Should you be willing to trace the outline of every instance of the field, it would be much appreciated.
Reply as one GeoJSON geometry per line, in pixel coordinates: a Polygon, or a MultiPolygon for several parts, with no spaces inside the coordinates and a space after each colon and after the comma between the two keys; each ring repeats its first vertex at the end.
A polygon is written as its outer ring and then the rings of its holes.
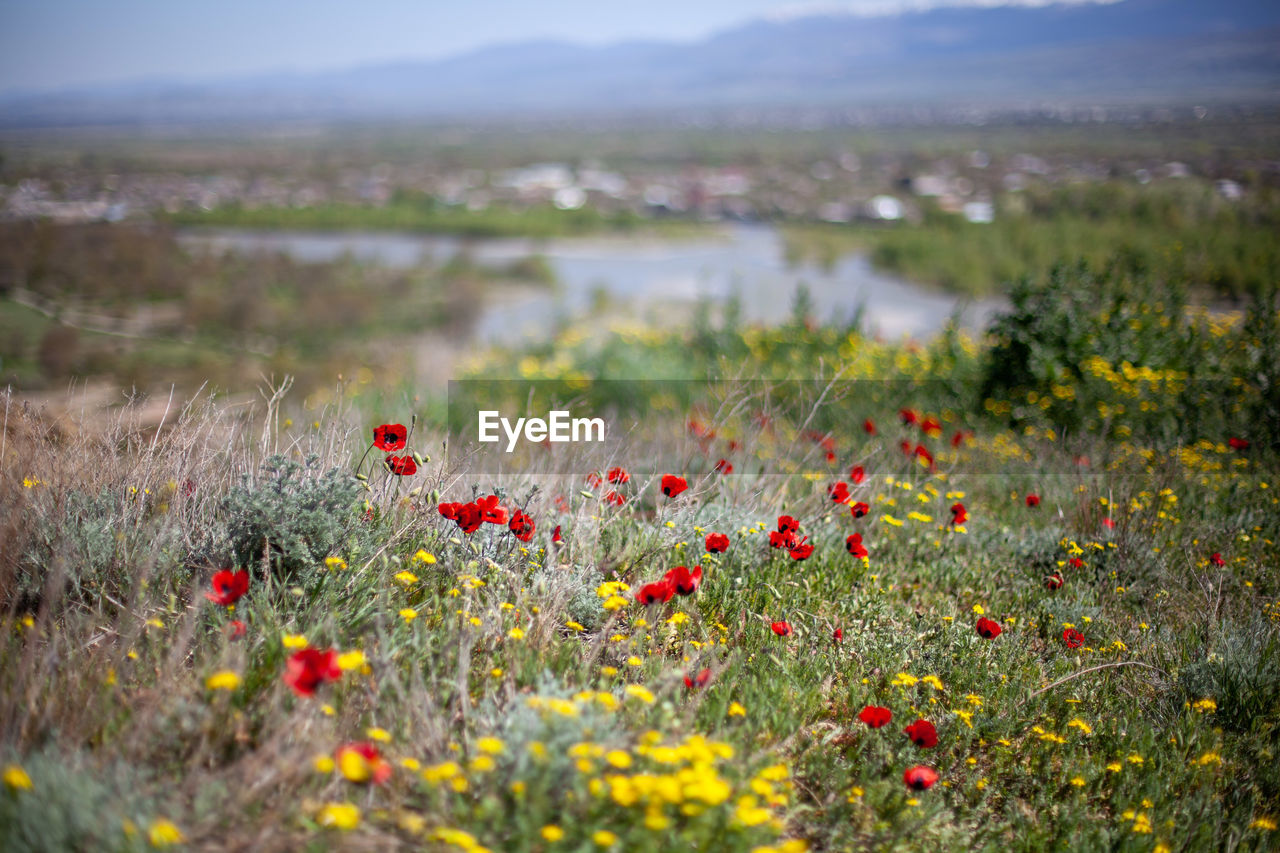
{"type": "Polygon", "coordinates": [[[51,420],[6,398],[0,479],[3,624],[0,675],[0,825],[6,849],[142,849],[183,843],[198,849],[676,850],[1275,850],[1280,799],[1280,601],[1277,452],[1280,448],[1280,309],[1272,289],[1235,314],[1207,314],[1139,267],[1122,262],[1043,274],[1011,291],[1011,308],[980,341],[951,331],[928,344],[882,343],[795,315],[772,329],[703,317],[667,328],[572,328],[543,345],[477,355],[465,375],[523,415],[567,397],[636,425],[602,460],[576,445],[514,473],[480,465],[448,431],[446,402],[344,382],[323,402],[272,393],[252,411],[203,397],[169,411],[161,431],[138,429],[126,408],[109,429],[51,420]]]}

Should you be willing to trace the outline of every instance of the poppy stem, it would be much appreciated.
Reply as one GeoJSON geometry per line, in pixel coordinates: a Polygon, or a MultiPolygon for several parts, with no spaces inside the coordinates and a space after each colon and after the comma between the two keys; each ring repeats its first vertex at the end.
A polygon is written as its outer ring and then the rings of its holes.
{"type": "Polygon", "coordinates": [[[358,477],[365,460],[368,456],[369,452],[373,449],[374,445],[370,444],[366,449],[366,450],[360,461],[358,462],[357,467],[355,472],[358,477]]]}

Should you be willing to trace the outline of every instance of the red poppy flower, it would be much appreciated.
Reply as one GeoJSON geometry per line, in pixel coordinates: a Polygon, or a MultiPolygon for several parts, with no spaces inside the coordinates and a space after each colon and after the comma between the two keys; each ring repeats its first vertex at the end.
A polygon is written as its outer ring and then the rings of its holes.
{"type": "Polygon", "coordinates": [[[407,441],[407,428],[401,424],[384,424],[374,428],[373,433],[375,447],[383,451],[392,452],[404,449],[407,441]]]}
{"type": "Polygon", "coordinates": [[[560,525],[557,525],[554,530],[552,536],[552,543],[561,543],[563,539],[560,525]]]}
{"type": "Polygon", "coordinates": [[[848,485],[843,482],[839,482],[831,484],[827,488],[827,492],[833,501],[839,503],[846,503],[849,499],[849,494],[848,485]]]}
{"type": "Polygon", "coordinates": [[[934,466],[934,458],[930,451],[921,444],[917,444],[914,449],[913,453],[917,459],[926,464],[931,468],[934,466]]]}
{"type": "Polygon", "coordinates": [[[902,424],[907,426],[919,424],[919,416],[917,412],[909,408],[905,408],[899,411],[902,424]]]}
{"type": "Polygon", "coordinates": [[[585,481],[588,486],[593,489],[602,485],[603,479],[599,472],[591,472],[586,476],[585,481]]]}
{"type": "Polygon", "coordinates": [[[1209,559],[1213,566],[1218,567],[1225,567],[1226,562],[1219,552],[1214,552],[1209,559]]]}
{"type": "Polygon", "coordinates": [[[715,470],[723,475],[728,475],[733,473],[734,467],[727,459],[720,458],[715,465],[715,470]]]}
{"type": "Polygon", "coordinates": [[[921,423],[921,430],[927,435],[934,438],[940,437],[942,433],[942,426],[940,421],[934,416],[930,416],[921,423]]]}
{"type": "Polygon", "coordinates": [[[226,629],[228,636],[232,639],[238,639],[246,635],[246,625],[240,620],[233,620],[227,624],[226,629]]]}
{"type": "Polygon", "coordinates": [[[870,418],[864,419],[863,430],[869,435],[875,435],[877,431],[874,421],[870,418]]]}
{"type": "Polygon", "coordinates": [[[789,549],[795,546],[796,542],[794,531],[770,531],[770,545],[774,548],[785,548],[789,549]]]}
{"type": "Polygon", "coordinates": [[[1071,568],[1080,568],[1084,567],[1085,563],[1083,559],[1078,557],[1073,557],[1069,559],[1068,564],[1071,568]]]}
{"type": "Polygon", "coordinates": [[[245,570],[241,570],[234,572],[228,569],[216,572],[212,578],[213,592],[205,592],[206,598],[218,605],[226,607],[232,605],[247,593],[250,581],[249,573],[245,570]]]}
{"type": "Polygon", "coordinates": [[[856,485],[862,483],[865,478],[865,468],[861,465],[852,467],[849,473],[850,480],[856,485]]]}
{"type": "Polygon", "coordinates": [[[557,495],[554,500],[554,505],[559,512],[564,513],[568,513],[570,508],[567,499],[562,495],[557,495]]]}
{"type": "Polygon", "coordinates": [[[742,445],[738,440],[729,440],[727,443],[727,449],[731,452],[735,452],[741,449],[742,445]]]}
{"type": "Polygon", "coordinates": [[[695,593],[700,585],[703,575],[702,566],[695,566],[691,572],[686,566],[679,566],[668,571],[663,580],[671,585],[676,593],[682,596],[686,596],[695,593]]]}
{"type": "Polygon", "coordinates": [[[604,497],[604,501],[609,504],[616,506],[621,506],[625,504],[626,498],[618,492],[614,490],[610,490],[604,497]]]}
{"type": "Polygon", "coordinates": [[[1025,496],[1025,503],[1027,507],[1032,508],[1039,507],[1041,500],[1037,494],[1032,493],[1025,496]]]}
{"type": "Polygon", "coordinates": [[[527,543],[531,540],[534,534],[536,525],[532,517],[520,510],[516,510],[512,516],[508,526],[509,529],[519,541],[527,543]]]}
{"type": "Polygon", "coordinates": [[[869,553],[863,544],[861,533],[855,533],[846,538],[846,550],[853,556],[857,558],[863,558],[868,557],[869,553]]]}
{"type": "Polygon", "coordinates": [[[500,499],[496,494],[478,498],[475,503],[480,512],[483,522],[504,525],[508,524],[509,520],[508,510],[500,506],[500,499]]]}
{"type": "Polygon", "coordinates": [[[712,533],[707,535],[705,542],[705,548],[708,553],[721,553],[727,550],[730,544],[728,536],[721,533],[712,533]]]}
{"type": "Polygon", "coordinates": [[[869,513],[870,507],[867,503],[859,501],[851,505],[851,516],[856,519],[864,517],[869,513]]]}
{"type": "Polygon", "coordinates": [[[619,466],[611,468],[607,473],[607,481],[613,484],[624,484],[630,481],[630,475],[625,469],[619,466]]]}
{"type": "Polygon", "coordinates": [[[480,527],[484,521],[483,513],[479,505],[475,503],[459,504],[456,514],[455,520],[462,532],[468,535],[475,533],[480,527]]]}
{"type": "Polygon", "coordinates": [[[789,553],[792,559],[798,561],[802,561],[811,556],[815,549],[813,545],[807,543],[807,536],[799,542],[795,544],[789,549],[789,553]]]}
{"type": "Polygon", "coordinates": [[[985,617],[981,617],[976,624],[976,630],[979,635],[985,639],[994,639],[1002,633],[1002,628],[998,623],[985,617]]]}
{"type": "Polygon", "coordinates": [[[332,649],[320,650],[307,648],[295,652],[288,658],[282,680],[299,695],[307,697],[312,696],[317,688],[326,681],[335,681],[341,678],[337,652],[332,649]]]}
{"type": "Polygon", "coordinates": [[[459,511],[463,504],[456,502],[443,502],[438,505],[438,511],[441,516],[447,519],[456,521],[458,516],[459,511]]]}
{"type": "Polygon", "coordinates": [[[785,620],[783,621],[776,621],[771,623],[771,629],[777,636],[786,637],[792,635],[794,632],[792,626],[785,620]]]}
{"type": "Polygon", "coordinates": [[[1114,520],[1108,517],[1102,520],[1102,524],[1109,529],[1114,529],[1115,525],[1114,520]]]}
{"type": "Polygon", "coordinates": [[[1229,447],[1234,450],[1241,451],[1248,449],[1250,446],[1250,441],[1236,437],[1231,437],[1228,441],[1229,447]]]}
{"type": "Polygon", "coordinates": [[[953,435],[950,442],[953,449],[957,449],[969,439],[973,437],[973,433],[965,430],[958,430],[953,435]]]}
{"type": "Polygon", "coordinates": [[[702,688],[709,682],[711,675],[710,668],[699,671],[693,678],[686,673],[683,680],[687,688],[691,690],[702,688]]]}
{"type": "Polygon", "coordinates": [[[665,579],[662,581],[652,582],[641,587],[636,594],[636,600],[645,605],[650,605],[656,603],[667,603],[675,594],[675,587],[665,579]]]}
{"type": "Polygon", "coordinates": [[[910,456],[912,452],[912,445],[910,441],[905,439],[900,442],[900,448],[902,452],[905,456],[910,456]]]}
{"type": "Polygon", "coordinates": [[[392,765],[383,758],[375,745],[368,742],[356,742],[340,746],[335,752],[335,761],[343,774],[349,781],[379,785],[384,784],[392,775],[392,765]]]}
{"type": "Polygon", "coordinates": [[[951,506],[950,511],[953,517],[951,523],[953,525],[961,525],[967,522],[969,517],[965,507],[962,503],[957,503],[951,506]]]}
{"type": "Polygon", "coordinates": [[[777,530],[784,533],[789,532],[798,532],[800,528],[800,524],[798,520],[789,515],[783,515],[778,517],[777,522],[777,530]]]}
{"type": "Polygon", "coordinates": [[[858,719],[870,728],[875,729],[882,727],[890,722],[892,718],[892,714],[889,708],[879,706],[866,705],[858,715],[858,719]]]}
{"type": "Polygon", "coordinates": [[[938,742],[936,728],[931,722],[923,719],[918,719],[904,730],[913,743],[923,748],[934,748],[938,742]]]}
{"type": "Polygon", "coordinates": [[[920,791],[926,790],[934,785],[938,780],[939,776],[935,770],[925,766],[916,766],[905,770],[903,779],[906,785],[913,790],[920,791]]]}
{"type": "Polygon", "coordinates": [[[1062,637],[1064,642],[1068,648],[1073,649],[1080,647],[1084,642],[1085,638],[1081,633],[1073,628],[1066,628],[1063,632],[1062,637]]]}
{"type": "Polygon", "coordinates": [[[837,627],[833,632],[833,641],[837,643],[842,642],[843,638],[843,632],[842,628],[837,627]]]}
{"type": "Polygon", "coordinates": [[[386,464],[391,473],[400,476],[411,476],[417,472],[417,466],[416,462],[411,455],[398,456],[392,455],[388,455],[385,459],[386,464]]]}
{"type": "Polygon", "coordinates": [[[661,490],[666,497],[673,498],[684,492],[688,488],[687,482],[684,478],[674,475],[668,474],[661,477],[661,490]]]}
{"type": "Polygon", "coordinates": [[[1056,590],[1062,587],[1064,583],[1064,579],[1061,573],[1056,571],[1045,578],[1045,585],[1048,590],[1056,590]]]}

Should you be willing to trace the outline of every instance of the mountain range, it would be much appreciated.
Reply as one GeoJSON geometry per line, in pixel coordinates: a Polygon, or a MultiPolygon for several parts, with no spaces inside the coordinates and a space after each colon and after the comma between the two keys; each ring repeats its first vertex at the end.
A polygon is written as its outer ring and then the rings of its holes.
{"type": "Polygon", "coordinates": [[[400,62],[310,74],[269,74],[196,82],[157,82],[82,88],[49,94],[15,93],[0,97],[0,126],[237,120],[446,118],[591,114],[715,108],[940,106],[1024,107],[1048,103],[1121,104],[1226,100],[1272,102],[1280,98],[1280,4],[1270,0],[1123,0],[1111,3],[946,7],[886,15],[823,14],[749,23],[689,44],[639,40],[594,48],[549,40],[493,46],[443,60],[400,62]]]}

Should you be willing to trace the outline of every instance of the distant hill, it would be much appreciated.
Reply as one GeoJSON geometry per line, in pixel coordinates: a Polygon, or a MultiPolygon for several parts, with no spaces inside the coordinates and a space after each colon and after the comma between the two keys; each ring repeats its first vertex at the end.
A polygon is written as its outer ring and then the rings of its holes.
{"type": "Polygon", "coordinates": [[[722,107],[938,105],[1009,107],[1049,102],[1118,103],[1197,99],[1280,100],[1280,4],[1270,0],[1125,0],[1116,3],[983,8],[955,7],[882,16],[824,15],[754,22],[693,43],[629,42],[594,48],[547,40],[496,46],[440,61],[396,63],[315,74],[274,74],[204,82],[85,88],[53,94],[11,94],[0,98],[0,124],[14,126],[74,123],[284,119],[345,119],[527,115],[722,107]]]}

